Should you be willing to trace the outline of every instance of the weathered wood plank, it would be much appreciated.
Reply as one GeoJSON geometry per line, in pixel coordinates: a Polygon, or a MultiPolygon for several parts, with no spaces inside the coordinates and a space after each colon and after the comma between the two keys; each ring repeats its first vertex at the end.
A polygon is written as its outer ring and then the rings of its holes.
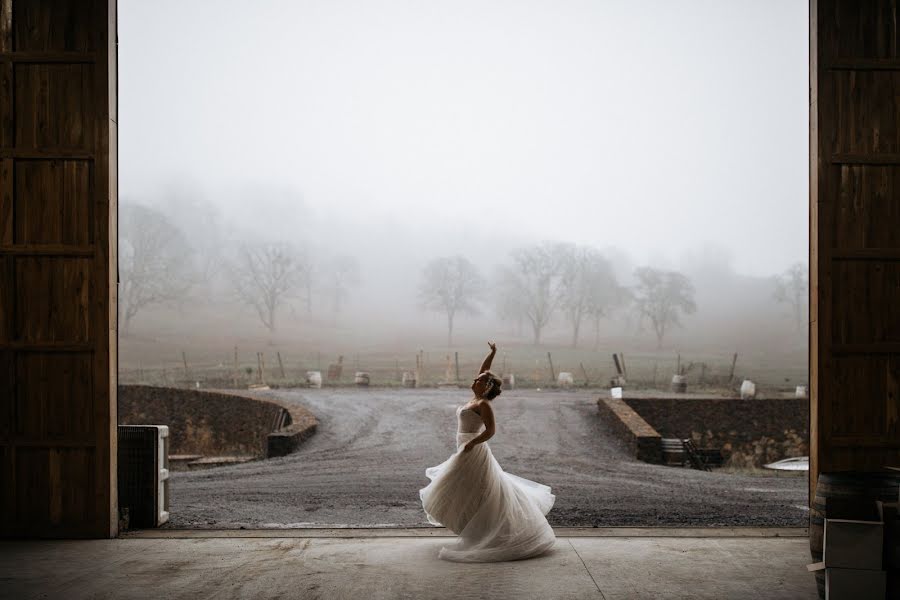
{"type": "Polygon", "coordinates": [[[53,0],[25,1],[17,0],[13,7],[13,20],[15,51],[20,52],[85,52],[97,49],[99,32],[95,26],[97,2],[86,2],[82,0],[53,0]]]}
{"type": "Polygon", "coordinates": [[[827,65],[826,69],[831,71],[844,70],[856,71],[877,70],[895,71],[900,70],[900,60],[896,59],[838,59],[827,65]]]}
{"type": "Polygon", "coordinates": [[[89,64],[96,63],[98,59],[97,54],[92,52],[0,52],[0,62],[13,63],[55,63],[78,64],[84,63],[89,64]]]}
{"type": "Polygon", "coordinates": [[[830,159],[831,163],[837,165],[884,165],[888,166],[895,165],[900,165],[900,154],[892,153],[880,153],[876,154],[866,153],[834,153],[830,159]]]}
{"type": "Polygon", "coordinates": [[[824,9],[820,21],[822,40],[826,53],[826,64],[842,59],[899,59],[897,43],[897,12],[898,8],[896,0],[837,0],[819,5],[824,9]]]}
{"type": "Polygon", "coordinates": [[[837,217],[835,220],[834,243],[836,247],[842,250],[861,248],[900,249],[900,167],[890,167],[854,165],[841,167],[841,184],[839,197],[836,206],[837,217]]]}
{"type": "MultiPolygon", "coordinates": [[[[8,257],[0,256],[0,347],[10,343],[13,337],[14,309],[14,265],[12,257],[8,257]]],[[[0,393],[4,393],[4,386],[0,383],[0,393]]]]}
{"type": "Polygon", "coordinates": [[[24,149],[16,148],[0,148],[0,159],[31,160],[75,160],[92,161],[96,159],[96,155],[92,152],[77,149],[53,148],[48,147],[43,149],[39,148],[24,149]]]}
{"type": "Polygon", "coordinates": [[[14,339],[27,343],[58,342],[78,343],[91,341],[91,326],[89,316],[91,277],[91,260],[78,258],[17,257],[15,264],[17,330],[14,339]]]}
{"type": "Polygon", "coordinates": [[[0,248],[4,245],[10,245],[14,243],[13,231],[14,217],[13,209],[14,207],[14,168],[13,161],[0,159],[0,248]]]}
{"type": "Polygon", "coordinates": [[[900,343],[892,342],[894,343],[868,343],[846,344],[834,344],[832,347],[832,353],[836,356],[850,354],[900,354],[900,343]]]}
{"type": "Polygon", "coordinates": [[[29,353],[19,355],[17,361],[17,381],[15,434],[36,441],[51,442],[57,439],[77,440],[91,442],[94,436],[93,401],[93,387],[90,354],[53,353],[49,354],[29,353]]]}
{"type": "Polygon", "coordinates": [[[11,147],[14,143],[14,117],[13,112],[14,100],[13,77],[13,68],[11,64],[0,62],[0,148],[11,147]]]}
{"type": "Polygon", "coordinates": [[[900,262],[852,261],[834,261],[835,285],[833,294],[832,343],[837,344],[881,344],[900,343],[900,289],[900,262]]]}
{"type": "MultiPolygon", "coordinates": [[[[5,445],[11,433],[12,413],[15,394],[13,386],[14,378],[14,356],[12,352],[0,350],[0,446],[5,445]]],[[[0,469],[2,469],[3,462],[0,460],[0,469]]]]}
{"type": "Polygon", "coordinates": [[[0,52],[9,52],[13,49],[12,38],[12,34],[13,30],[12,25],[12,0],[0,0],[0,52]]]}
{"type": "Polygon", "coordinates": [[[900,123],[897,118],[900,113],[900,95],[895,94],[900,87],[900,72],[869,71],[865,72],[834,72],[824,74],[830,81],[831,100],[836,108],[834,125],[835,131],[834,154],[868,154],[875,158],[882,154],[900,154],[900,123]]]}
{"type": "Polygon", "coordinates": [[[39,245],[24,244],[20,245],[0,245],[0,255],[35,256],[48,256],[93,257],[96,253],[94,248],[90,247],[59,244],[43,244],[39,245]]]}
{"type": "Polygon", "coordinates": [[[14,351],[20,353],[38,352],[43,353],[60,352],[67,353],[89,352],[95,349],[94,344],[90,343],[44,342],[13,342],[0,342],[0,351],[14,351]]]}
{"type": "Polygon", "coordinates": [[[57,148],[71,150],[89,150],[93,148],[93,115],[91,111],[94,87],[93,75],[95,67],[91,65],[75,64],[18,64],[14,66],[15,136],[17,148],[31,149],[44,148],[57,148]]]}
{"type": "Polygon", "coordinates": [[[91,220],[93,203],[91,193],[91,172],[89,163],[78,161],[21,161],[16,164],[15,225],[15,239],[18,244],[35,244],[88,245],[92,242],[93,224],[91,220]]]}

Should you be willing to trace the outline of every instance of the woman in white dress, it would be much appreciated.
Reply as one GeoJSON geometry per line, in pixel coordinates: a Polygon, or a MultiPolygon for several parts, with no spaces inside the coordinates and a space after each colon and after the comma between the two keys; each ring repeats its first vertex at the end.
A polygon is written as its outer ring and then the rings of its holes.
{"type": "Polygon", "coordinates": [[[489,370],[496,351],[496,345],[489,343],[491,349],[472,385],[475,396],[470,402],[457,408],[456,453],[439,465],[426,469],[426,476],[432,481],[419,494],[428,521],[435,525],[442,525],[459,536],[453,544],[442,548],[438,555],[442,559],[461,562],[489,562],[521,559],[540,555],[555,545],[555,535],[545,516],[553,506],[555,499],[550,487],[503,471],[486,442],[494,435],[496,428],[491,402],[500,394],[502,381],[489,370]]]}

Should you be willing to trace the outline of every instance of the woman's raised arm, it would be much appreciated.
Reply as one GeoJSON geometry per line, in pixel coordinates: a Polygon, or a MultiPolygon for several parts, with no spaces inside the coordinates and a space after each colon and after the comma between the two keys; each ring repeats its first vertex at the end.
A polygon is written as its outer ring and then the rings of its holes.
{"type": "Polygon", "coordinates": [[[488,344],[491,349],[482,364],[480,370],[478,374],[484,373],[490,369],[493,359],[496,353],[496,345],[492,342],[488,342],[488,344]]]}

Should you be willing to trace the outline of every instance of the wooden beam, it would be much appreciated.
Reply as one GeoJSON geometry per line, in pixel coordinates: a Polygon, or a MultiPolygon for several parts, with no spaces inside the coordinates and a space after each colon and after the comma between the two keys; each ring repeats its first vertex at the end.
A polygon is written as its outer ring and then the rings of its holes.
{"type": "Polygon", "coordinates": [[[33,256],[60,256],[83,257],[94,257],[98,250],[93,246],[80,246],[57,244],[25,244],[19,245],[5,244],[0,246],[0,255],[33,256]]]}
{"type": "Polygon", "coordinates": [[[846,165],[850,164],[857,165],[900,165],[900,154],[896,153],[848,153],[835,153],[831,155],[830,160],[831,164],[838,165],[846,165]]]}
{"type": "Polygon", "coordinates": [[[838,59],[831,62],[824,68],[828,71],[895,71],[900,70],[900,60],[896,59],[872,59],[857,58],[853,59],[838,59]]]}
{"type": "Polygon", "coordinates": [[[98,57],[96,53],[74,52],[10,52],[0,52],[0,62],[19,63],[44,63],[48,64],[53,63],[76,64],[92,64],[98,62],[98,57]]]}

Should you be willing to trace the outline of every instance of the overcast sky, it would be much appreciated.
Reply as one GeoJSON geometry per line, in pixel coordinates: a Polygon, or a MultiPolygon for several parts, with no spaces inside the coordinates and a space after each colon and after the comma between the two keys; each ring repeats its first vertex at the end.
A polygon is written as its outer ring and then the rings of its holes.
{"type": "MultiPolygon", "coordinates": [[[[622,248],[639,261],[664,261],[711,252],[729,257],[738,272],[766,276],[808,256],[808,25],[806,0],[508,1],[180,0],[119,0],[120,196],[152,202],[167,188],[185,181],[221,206],[226,215],[285,236],[303,220],[394,223],[395,227],[444,234],[442,249],[502,230],[522,239],[554,239],[622,248]],[[276,214],[258,209],[263,205],[280,207],[276,214]]],[[[375,247],[384,240],[356,240],[375,247]]]]}

